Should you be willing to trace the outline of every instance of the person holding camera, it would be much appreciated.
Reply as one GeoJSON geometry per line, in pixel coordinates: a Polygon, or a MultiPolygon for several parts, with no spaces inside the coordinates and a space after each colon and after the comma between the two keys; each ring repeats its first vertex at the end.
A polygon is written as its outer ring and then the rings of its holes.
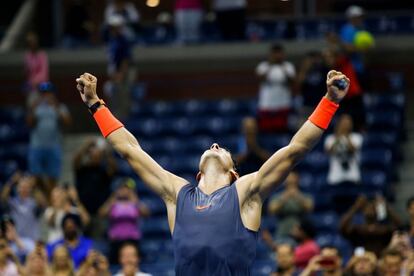
{"type": "Polygon", "coordinates": [[[20,275],[19,271],[21,270],[20,265],[20,263],[18,259],[9,246],[7,241],[4,237],[0,237],[0,275],[7,276],[18,276],[20,275]]]}
{"type": "Polygon", "coordinates": [[[85,261],[81,266],[77,274],[77,276],[111,276],[111,273],[109,269],[109,263],[106,257],[102,254],[94,250],[91,250],[88,254],[86,259],[85,261]]]}
{"type": "Polygon", "coordinates": [[[351,116],[344,114],[340,116],[340,117],[335,128],[334,134],[328,135],[325,141],[325,149],[330,157],[330,163],[328,175],[328,184],[333,185],[348,183],[357,184],[361,181],[360,162],[360,153],[363,141],[363,138],[361,134],[352,132],[353,130],[353,122],[351,116]]]}
{"type": "Polygon", "coordinates": [[[329,276],[343,276],[342,265],[342,258],[339,251],[336,247],[331,246],[327,246],[322,249],[320,254],[312,258],[306,268],[302,272],[299,276],[310,276],[315,275],[316,272],[322,272],[316,275],[329,276]]]}
{"type": "Polygon", "coordinates": [[[374,276],[378,275],[377,266],[377,258],[373,252],[366,251],[363,247],[359,247],[355,249],[354,254],[351,258],[347,264],[345,268],[345,276],[374,276]]]}

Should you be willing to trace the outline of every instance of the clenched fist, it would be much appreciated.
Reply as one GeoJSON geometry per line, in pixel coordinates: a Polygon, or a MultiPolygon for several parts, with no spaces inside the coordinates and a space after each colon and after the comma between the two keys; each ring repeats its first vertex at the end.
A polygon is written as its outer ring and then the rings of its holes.
{"type": "Polygon", "coordinates": [[[338,71],[332,70],[328,72],[327,77],[327,92],[326,97],[330,100],[336,103],[339,103],[346,95],[348,91],[350,82],[349,78],[348,78],[342,73],[338,71]],[[336,86],[334,82],[345,80],[347,83],[345,89],[341,89],[336,86]]]}
{"type": "Polygon", "coordinates": [[[96,92],[97,82],[97,78],[91,74],[87,73],[85,73],[81,75],[76,79],[77,85],[77,90],[78,90],[83,101],[88,107],[100,100],[99,99],[96,92]]]}

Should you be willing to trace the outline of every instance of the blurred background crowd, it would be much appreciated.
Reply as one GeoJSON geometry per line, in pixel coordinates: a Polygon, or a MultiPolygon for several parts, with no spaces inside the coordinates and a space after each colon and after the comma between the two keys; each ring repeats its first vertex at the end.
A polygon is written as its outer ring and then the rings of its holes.
{"type": "Polygon", "coordinates": [[[286,145],[326,92],[326,73],[332,69],[342,71],[352,80],[349,92],[325,137],[265,203],[255,262],[251,275],[406,276],[414,274],[414,189],[410,186],[414,176],[414,114],[407,107],[413,100],[409,92],[414,86],[410,75],[413,70],[414,4],[409,1],[367,0],[352,1],[186,0],[107,0],[22,0],[5,3],[0,13],[0,276],[22,275],[174,275],[172,243],[163,202],[150,191],[98,133],[97,128],[75,91],[75,77],[86,70],[98,76],[99,92],[111,109],[138,139],[142,147],[164,167],[194,183],[201,153],[215,141],[231,151],[241,175],[256,171],[273,152],[286,145]]]}

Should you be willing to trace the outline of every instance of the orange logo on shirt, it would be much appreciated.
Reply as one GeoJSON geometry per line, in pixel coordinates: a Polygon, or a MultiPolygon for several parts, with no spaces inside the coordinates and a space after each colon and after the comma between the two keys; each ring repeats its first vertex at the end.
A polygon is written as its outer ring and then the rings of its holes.
{"type": "Polygon", "coordinates": [[[211,206],[211,202],[210,204],[200,206],[196,206],[196,210],[201,211],[206,209],[210,207],[211,206]]]}

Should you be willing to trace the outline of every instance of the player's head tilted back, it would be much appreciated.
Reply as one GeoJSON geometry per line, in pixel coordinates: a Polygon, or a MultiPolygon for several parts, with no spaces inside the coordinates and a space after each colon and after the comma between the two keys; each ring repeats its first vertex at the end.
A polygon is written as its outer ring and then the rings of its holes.
{"type": "Polygon", "coordinates": [[[204,174],[210,171],[217,173],[222,173],[228,175],[230,183],[234,182],[239,176],[235,169],[235,165],[230,152],[224,148],[220,147],[218,143],[213,143],[210,148],[205,151],[202,155],[200,159],[199,168],[199,172],[197,175],[197,181],[199,181],[204,174]]]}

